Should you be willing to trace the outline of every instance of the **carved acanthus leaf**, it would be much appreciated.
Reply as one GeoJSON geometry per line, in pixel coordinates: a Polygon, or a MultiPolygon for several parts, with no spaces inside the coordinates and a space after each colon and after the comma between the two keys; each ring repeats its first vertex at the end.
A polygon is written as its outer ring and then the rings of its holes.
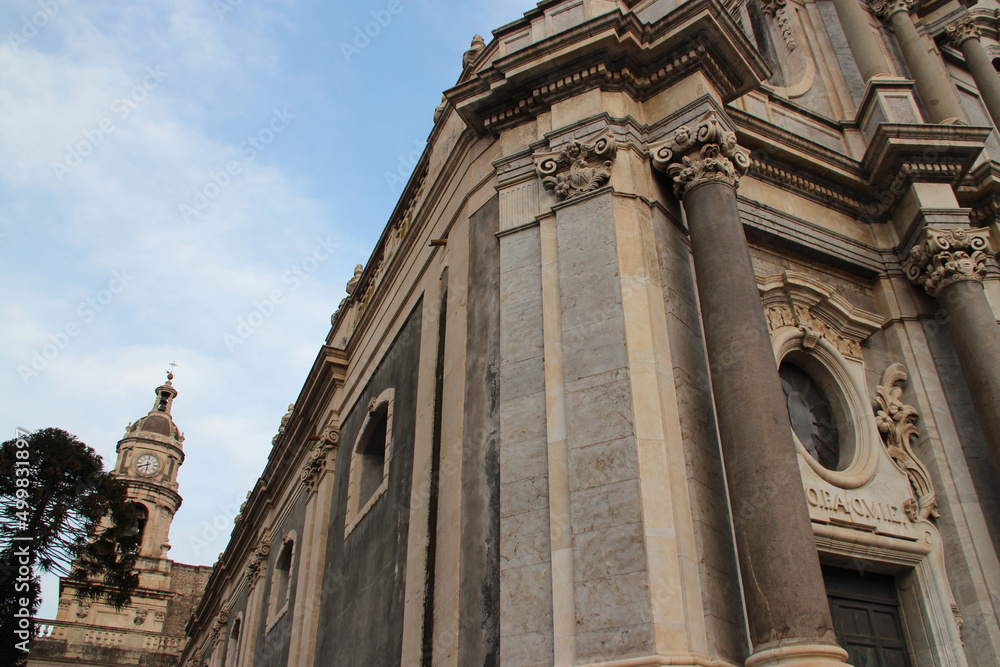
{"type": "Polygon", "coordinates": [[[975,22],[974,17],[967,16],[956,23],[946,27],[945,31],[948,36],[956,46],[960,46],[965,41],[972,38],[979,39],[981,35],[981,29],[975,22]]]}
{"type": "Polygon", "coordinates": [[[908,258],[902,267],[911,281],[924,287],[928,294],[936,297],[942,289],[958,282],[969,280],[984,281],[987,260],[992,251],[990,244],[990,233],[988,229],[968,229],[960,228],[942,229],[926,227],[920,240],[912,249],[908,258]]]}
{"type": "Polygon", "coordinates": [[[895,13],[902,12],[909,12],[912,7],[916,4],[916,0],[873,0],[870,4],[871,11],[877,16],[888,21],[895,13]]]}
{"type": "Polygon", "coordinates": [[[535,159],[537,173],[542,177],[544,187],[553,191],[560,200],[567,200],[588,192],[598,189],[610,181],[612,164],[617,153],[617,143],[611,135],[606,135],[591,143],[584,143],[574,140],[560,151],[536,154],[535,159]],[[595,165],[591,163],[600,161],[595,165]]]}
{"type": "Polygon", "coordinates": [[[714,112],[708,112],[693,129],[687,126],[678,127],[671,139],[651,148],[651,157],[654,167],[667,173],[674,180],[674,193],[680,200],[693,185],[710,180],[722,180],[738,188],[740,176],[746,173],[750,165],[749,153],[737,144],[735,132],[724,126],[714,112]]]}
{"type": "Polygon", "coordinates": [[[915,408],[902,402],[902,385],[908,378],[905,365],[897,363],[886,369],[876,390],[876,396],[873,400],[876,424],[890,456],[907,475],[915,496],[904,503],[904,510],[912,522],[940,517],[936,496],[929,473],[924,465],[917,457],[912,446],[912,439],[920,435],[915,423],[920,416],[915,408]]]}

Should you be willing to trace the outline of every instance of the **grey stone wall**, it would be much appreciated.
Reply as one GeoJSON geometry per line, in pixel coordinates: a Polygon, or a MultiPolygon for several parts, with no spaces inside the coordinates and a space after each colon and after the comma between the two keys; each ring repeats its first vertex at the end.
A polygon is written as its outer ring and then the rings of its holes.
{"type": "Polygon", "coordinates": [[[595,661],[649,653],[653,649],[650,598],[648,587],[631,390],[625,344],[625,331],[614,222],[613,194],[606,192],[557,210],[556,218],[569,468],[570,509],[573,538],[576,621],[576,653],[579,661],[595,661]]]}
{"type": "Polygon", "coordinates": [[[320,609],[316,658],[317,667],[366,665],[372,667],[399,665],[401,655],[410,493],[412,482],[413,450],[416,416],[417,360],[420,348],[422,304],[417,304],[355,403],[347,408],[341,426],[341,452],[336,472],[320,609]],[[392,451],[387,490],[345,540],[345,521],[351,450],[364,420],[370,400],[389,388],[394,388],[392,435],[392,451]]]}
{"type": "MultiPolygon", "coordinates": [[[[305,507],[305,498],[302,494],[281,523],[271,528],[272,541],[266,576],[258,585],[264,584],[263,607],[260,612],[259,627],[253,630],[257,632],[257,640],[252,663],[255,667],[284,667],[287,663],[294,627],[293,610],[298,592],[298,583],[303,555],[310,546],[303,543],[305,507]],[[268,604],[275,568],[282,551],[282,536],[291,531],[295,531],[294,555],[289,580],[290,593],[287,612],[268,630],[268,604]]],[[[226,641],[219,643],[219,650],[224,650],[226,641]]],[[[282,606],[284,602],[279,602],[278,607],[282,606]]],[[[230,624],[233,616],[231,611],[230,624]]]]}
{"type": "Polygon", "coordinates": [[[503,236],[500,240],[501,347],[500,425],[501,539],[501,664],[546,665],[553,663],[553,632],[545,377],[540,240],[539,227],[533,226],[503,236]]]}
{"type": "Polygon", "coordinates": [[[212,567],[196,566],[177,563],[172,563],[170,585],[175,596],[168,601],[163,633],[174,635],[184,635],[187,623],[200,601],[212,572],[212,567]]]}
{"type": "Polygon", "coordinates": [[[499,442],[500,420],[500,370],[499,243],[495,235],[499,227],[499,196],[495,196],[470,217],[466,369],[466,392],[462,473],[462,497],[460,597],[459,665],[499,665],[500,623],[500,463],[499,442]]]}

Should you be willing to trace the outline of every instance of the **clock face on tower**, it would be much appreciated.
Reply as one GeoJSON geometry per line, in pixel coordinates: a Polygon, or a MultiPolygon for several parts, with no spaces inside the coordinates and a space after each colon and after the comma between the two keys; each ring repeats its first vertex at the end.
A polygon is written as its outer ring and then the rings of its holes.
{"type": "Polygon", "coordinates": [[[139,456],[135,461],[134,468],[139,475],[146,477],[150,477],[156,474],[160,469],[160,460],[153,454],[146,453],[139,456]]]}

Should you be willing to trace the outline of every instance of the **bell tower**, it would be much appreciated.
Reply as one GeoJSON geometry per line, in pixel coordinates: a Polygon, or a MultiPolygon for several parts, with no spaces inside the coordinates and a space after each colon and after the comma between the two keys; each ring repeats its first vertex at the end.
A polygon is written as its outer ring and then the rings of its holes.
{"type": "Polygon", "coordinates": [[[114,472],[127,485],[129,498],[139,506],[141,531],[140,556],[153,559],[165,558],[170,547],[168,540],[170,524],[183,499],[178,492],[177,475],[184,458],[182,446],[184,438],[173,421],[171,413],[173,399],[178,395],[172,384],[173,374],[168,372],[166,382],[155,390],[156,398],[149,413],[127,427],[125,435],[117,444],[117,460],[114,472]]]}

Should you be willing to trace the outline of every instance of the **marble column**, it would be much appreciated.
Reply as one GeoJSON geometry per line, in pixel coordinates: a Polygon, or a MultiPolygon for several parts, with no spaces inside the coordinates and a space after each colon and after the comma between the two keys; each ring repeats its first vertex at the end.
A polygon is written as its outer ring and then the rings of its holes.
{"type": "Polygon", "coordinates": [[[877,75],[890,75],[890,69],[882,52],[878,47],[870,21],[870,15],[861,6],[857,0],[832,0],[847,39],[849,48],[865,83],[877,75]]]}
{"type": "Polygon", "coordinates": [[[653,150],[653,164],[673,177],[675,193],[683,203],[689,231],[728,487],[753,652],[747,667],[766,665],[828,665],[844,663],[848,654],[837,646],[792,437],[788,414],[737,204],[736,189],[750,162],[746,151],[737,145],[735,133],[723,126],[714,113],[709,113],[694,127],[680,127],[669,141],[653,150]]]}
{"type": "Polygon", "coordinates": [[[935,297],[946,312],[949,330],[978,417],[995,466],[1000,472],[1000,327],[983,288],[987,260],[991,250],[989,229],[952,228],[946,229],[926,227],[903,267],[910,279],[935,297]]]}
{"type": "Polygon", "coordinates": [[[971,17],[967,17],[963,20],[945,29],[947,33],[954,43],[962,52],[982,98],[996,127],[1000,129],[1000,76],[994,68],[980,41],[980,30],[971,17]]]}
{"type": "Polygon", "coordinates": [[[916,0],[875,0],[871,5],[872,11],[892,26],[907,66],[916,83],[917,90],[932,123],[966,119],[943,64],[931,55],[917,30],[909,13],[910,8],[916,0]]]}

